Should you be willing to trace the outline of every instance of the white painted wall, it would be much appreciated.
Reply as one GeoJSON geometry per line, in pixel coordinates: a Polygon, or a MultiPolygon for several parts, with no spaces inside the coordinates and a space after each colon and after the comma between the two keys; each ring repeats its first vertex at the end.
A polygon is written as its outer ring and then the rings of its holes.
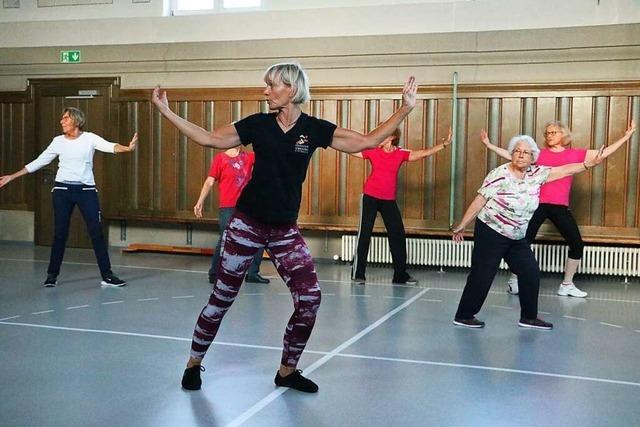
{"type": "Polygon", "coordinates": [[[114,0],[114,5],[77,6],[65,12],[62,8],[46,8],[22,14],[19,9],[1,9],[0,47],[77,46],[246,40],[394,34],[415,34],[483,31],[604,25],[640,22],[640,0],[600,0],[600,4],[595,0],[483,0],[450,2],[420,2],[385,5],[288,9],[221,14],[161,17],[161,0],[153,0],[148,4],[132,4],[125,0],[114,0]],[[113,7],[113,12],[106,12],[109,6],[113,7]],[[127,18],[112,16],[121,16],[124,11],[127,18]]]}

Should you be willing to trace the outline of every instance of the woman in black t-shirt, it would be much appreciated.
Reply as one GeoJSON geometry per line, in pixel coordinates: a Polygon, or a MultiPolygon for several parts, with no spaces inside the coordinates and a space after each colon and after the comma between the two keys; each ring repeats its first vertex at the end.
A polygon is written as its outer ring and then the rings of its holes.
{"type": "Polygon", "coordinates": [[[331,147],[340,151],[352,153],[375,147],[394,131],[415,106],[417,89],[414,77],[410,77],[403,88],[402,106],[382,124],[366,135],[336,126],[330,122],[309,116],[301,111],[301,105],[310,99],[308,80],[303,68],[295,62],[272,65],[265,73],[265,96],[272,114],[258,113],[210,132],[180,117],[170,110],[166,94],[156,87],[152,95],[152,101],[161,113],[186,136],[200,145],[223,149],[252,144],[256,158],[251,180],[243,190],[236,206],[236,210],[224,234],[217,279],[207,305],[200,314],[194,332],[190,356],[182,381],[183,388],[193,390],[201,388],[200,372],[202,359],[214,339],[223,317],[237,296],[245,274],[256,251],[266,250],[293,297],[294,311],[285,330],[284,345],[280,368],[276,374],[275,384],[307,392],[316,392],[319,386],[303,376],[296,368],[314,325],[321,298],[321,293],[311,255],[296,224],[301,198],[301,190],[309,162],[315,149],[331,147]]]}

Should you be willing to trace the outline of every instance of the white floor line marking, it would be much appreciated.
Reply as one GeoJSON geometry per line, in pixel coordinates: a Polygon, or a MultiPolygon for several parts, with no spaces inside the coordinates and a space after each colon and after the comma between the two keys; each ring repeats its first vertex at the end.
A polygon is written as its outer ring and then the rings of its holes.
{"type": "Polygon", "coordinates": [[[334,293],[326,293],[322,292],[322,297],[327,296],[336,296],[336,294],[334,293]]]}
{"type": "MultiPolygon", "coordinates": [[[[542,376],[624,385],[640,387],[640,383],[603,378],[582,376],[577,376],[553,373],[486,366],[461,364],[410,359],[392,358],[344,353],[337,353],[373,329],[373,325],[386,321],[384,317],[348,341],[348,345],[343,344],[330,352],[305,350],[306,353],[321,355],[325,356],[313,364],[305,371],[309,373],[328,361],[329,357],[339,357],[386,361],[392,362],[461,368],[542,376]]],[[[19,326],[68,331],[83,332],[160,339],[185,342],[191,342],[191,338],[185,338],[150,334],[78,328],[25,323],[13,322],[6,322],[0,318],[0,325],[19,326]]],[[[213,345],[270,350],[282,352],[281,346],[266,346],[224,342],[214,342],[213,345]]],[[[407,302],[402,305],[407,306],[411,302],[407,302]]],[[[640,334],[640,329],[634,331],[640,334]]],[[[395,311],[401,308],[400,305],[395,311]]],[[[281,394],[288,389],[284,389],[281,394]]],[[[392,311],[386,317],[391,315],[392,311]]]]}
{"type": "Polygon", "coordinates": [[[585,318],[577,317],[568,315],[564,315],[563,317],[569,319],[584,321],[586,320],[585,318]]]}
{"type": "Polygon", "coordinates": [[[598,322],[602,325],[612,327],[619,328],[623,328],[623,326],[619,325],[612,324],[604,322],[598,322]]]}
{"type": "Polygon", "coordinates": [[[490,305],[490,307],[498,308],[508,310],[513,310],[513,307],[505,306],[494,305],[490,305]]]}
{"type": "Polygon", "coordinates": [[[60,330],[82,332],[100,333],[104,334],[142,337],[151,338],[156,338],[179,341],[186,341],[190,342],[192,338],[184,338],[141,333],[125,332],[106,330],[91,329],[68,327],[46,325],[12,322],[0,322],[0,324],[8,325],[32,327],[39,328],[60,330]]]}
{"type": "MultiPolygon", "coordinates": [[[[208,274],[208,271],[202,270],[172,269],[168,268],[128,265],[114,265],[111,267],[122,268],[163,271],[180,272],[198,274],[208,274]]],[[[588,300],[592,301],[615,302],[640,304],[640,300],[629,300],[602,298],[598,298],[589,296],[588,300]]],[[[419,289],[423,289],[423,286],[383,283],[367,282],[367,285],[374,286],[397,287],[402,287],[419,289]]],[[[24,259],[4,258],[0,257],[0,261],[25,262],[48,263],[50,260],[24,259]]],[[[346,284],[351,284],[352,281],[339,280],[319,279],[319,282],[346,284]]],[[[430,286],[428,289],[458,292],[462,292],[464,288],[441,288],[430,286]]],[[[74,262],[64,261],[63,264],[93,266],[95,267],[95,263],[74,262]]],[[[553,294],[540,294],[539,297],[545,297],[558,298],[554,292],[553,294]]],[[[506,294],[506,291],[490,291],[491,294],[506,294]]],[[[279,276],[263,276],[267,278],[279,279],[279,276]]]]}
{"type": "Polygon", "coordinates": [[[278,293],[278,295],[285,296],[291,296],[291,293],[280,292],[282,293],[278,293]]]}
{"type": "Polygon", "coordinates": [[[442,302],[442,300],[436,299],[431,299],[424,298],[420,299],[420,301],[435,302],[442,302]]]}
{"type": "Polygon", "coordinates": [[[42,311],[30,313],[33,315],[36,315],[48,313],[54,312],[56,310],[46,310],[42,311]]]}
{"type": "MultiPolygon", "coordinates": [[[[112,264],[112,267],[119,268],[139,269],[144,270],[155,270],[164,271],[179,272],[201,274],[208,274],[208,271],[193,270],[181,269],[174,269],[158,267],[139,266],[131,265],[122,265],[112,264]]],[[[48,260],[24,259],[0,258],[0,261],[27,262],[48,263],[48,260]]],[[[91,266],[95,267],[95,263],[75,262],[69,261],[65,261],[61,264],[66,265],[74,265],[91,266]]]]}
{"type": "Polygon", "coordinates": [[[603,383],[640,387],[640,383],[636,382],[617,380],[604,378],[581,376],[561,374],[546,372],[515,369],[475,365],[419,360],[391,358],[371,356],[366,356],[354,355],[346,353],[341,353],[340,357],[358,358],[405,363],[439,366],[470,369],[511,373],[557,378],[578,380],[603,383]]]}
{"type": "Polygon", "coordinates": [[[194,295],[186,295],[184,296],[178,296],[170,297],[173,299],[181,299],[194,298],[194,295]]]}
{"type": "Polygon", "coordinates": [[[542,311],[539,310],[539,313],[547,315],[551,315],[551,314],[550,312],[542,311]]]}
{"type": "Polygon", "coordinates": [[[100,304],[104,305],[107,305],[123,303],[125,301],[121,300],[119,300],[115,301],[103,302],[100,304]]]}
{"type": "Polygon", "coordinates": [[[351,294],[348,296],[353,297],[358,297],[369,298],[372,296],[370,295],[355,294],[351,294]]]}
{"type": "MultiPolygon", "coordinates": [[[[426,288],[410,299],[403,303],[351,338],[343,343],[321,358],[306,368],[305,371],[308,375],[326,363],[343,350],[353,344],[385,322],[390,318],[422,297],[430,288],[426,288]]],[[[240,426],[273,401],[290,389],[283,387],[279,387],[239,416],[230,422],[226,427],[233,427],[240,426]]]]}
{"type": "Polygon", "coordinates": [[[89,307],[89,305],[79,305],[81,306],[77,306],[67,307],[66,310],[72,310],[76,309],[85,308],[89,307]]]}
{"type": "Polygon", "coordinates": [[[21,317],[20,315],[16,315],[16,316],[7,317],[2,319],[0,319],[0,322],[3,321],[9,320],[21,317]]]}
{"type": "Polygon", "coordinates": [[[384,296],[385,299],[398,299],[405,300],[408,298],[406,297],[400,297],[388,296],[384,296]]]}
{"type": "Polygon", "coordinates": [[[253,296],[260,296],[265,294],[263,293],[243,293],[240,295],[253,296]]]}
{"type": "Polygon", "coordinates": [[[156,297],[153,298],[146,298],[138,299],[136,300],[141,302],[144,301],[155,301],[160,299],[156,297]]]}

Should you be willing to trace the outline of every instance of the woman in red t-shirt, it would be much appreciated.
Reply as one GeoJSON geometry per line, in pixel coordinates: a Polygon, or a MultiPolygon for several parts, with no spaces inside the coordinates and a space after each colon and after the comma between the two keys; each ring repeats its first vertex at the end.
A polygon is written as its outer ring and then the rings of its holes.
{"type": "Polygon", "coordinates": [[[399,169],[404,162],[421,160],[442,150],[451,143],[451,129],[447,139],[440,144],[424,150],[411,150],[399,148],[400,134],[400,129],[396,129],[394,133],[388,137],[376,148],[363,151],[359,153],[352,153],[353,156],[369,160],[372,167],[371,173],[365,181],[361,203],[361,213],[359,225],[356,254],[353,261],[352,272],[352,280],[359,284],[365,284],[365,272],[372,231],[377,213],[380,212],[387,231],[394,270],[392,282],[398,284],[417,284],[417,280],[409,275],[406,270],[406,243],[404,226],[400,212],[396,202],[397,182],[397,177],[399,169]]]}
{"type": "MultiPolygon", "coordinates": [[[[211,164],[208,176],[204,183],[198,200],[194,208],[194,213],[197,218],[202,218],[203,203],[214,185],[217,181],[219,188],[219,213],[218,217],[220,237],[215,247],[210,268],[208,273],[209,283],[213,284],[216,281],[222,241],[222,234],[228,225],[242,190],[250,180],[255,158],[255,153],[242,151],[240,147],[234,147],[216,155],[211,164]]],[[[260,283],[267,284],[271,281],[259,275],[259,269],[262,258],[263,252],[257,251],[246,275],[246,281],[250,283],[260,283]]]]}

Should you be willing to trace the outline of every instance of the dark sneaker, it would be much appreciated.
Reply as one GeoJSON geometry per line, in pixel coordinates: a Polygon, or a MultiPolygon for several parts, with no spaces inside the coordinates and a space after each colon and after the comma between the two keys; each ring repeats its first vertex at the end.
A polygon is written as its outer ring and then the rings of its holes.
{"type": "Polygon", "coordinates": [[[521,318],[518,324],[519,327],[528,328],[541,329],[546,330],[550,330],[553,328],[553,324],[538,318],[534,319],[529,319],[521,318]]]}
{"type": "Polygon", "coordinates": [[[215,284],[216,280],[216,276],[214,275],[209,275],[208,278],[209,283],[211,284],[215,284]]]}
{"type": "Polygon", "coordinates": [[[360,285],[364,285],[366,281],[366,279],[364,278],[353,278],[352,281],[356,283],[354,284],[360,285]]]}
{"type": "Polygon", "coordinates": [[[45,287],[56,287],[57,285],[57,280],[56,276],[54,276],[48,275],[43,285],[45,287]]]}
{"type": "Polygon", "coordinates": [[[201,382],[200,372],[204,372],[205,370],[204,366],[200,365],[196,365],[192,367],[185,369],[181,383],[182,387],[187,390],[198,390],[201,388],[202,380],[201,382]]]}
{"type": "Polygon", "coordinates": [[[302,370],[298,369],[285,377],[280,376],[278,371],[273,382],[280,387],[288,387],[300,391],[308,393],[316,393],[319,389],[317,385],[312,381],[302,376],[302,370]]]}
{"type": "Polygon", "coordinates": [[[416,285],[418,282],[418,280],[409,275],[407,275],[407,277],[405,279],[401,280],[396,280],[394,279],[392,283],[395,284],[399,284],[416,285]]]}
{"type": "Polygon", "coordinates": [[[269,284],[270,280],[266,278],[262,277],[258,272],[258,274],[252,275],[247,275],[246,278],[246,282],[248,283],[252,283],[269,284]]]}
{"type": "Polygon", "coordinates": [[[105,276],[101,282],[102,287],[103,286],[110,287],[121,287],[126,285],[126,282],[120,279],[116,276],[112,274],[111,275],[105,276]]]}
{"type": "Polygon", "coordinates": [[[453,323],[456,325],[471,328],[482,328],[485,326],[485,322],[481,321],[474,317],[473,317],[469,319],[455,318],[454,319],[453,323]]]}

